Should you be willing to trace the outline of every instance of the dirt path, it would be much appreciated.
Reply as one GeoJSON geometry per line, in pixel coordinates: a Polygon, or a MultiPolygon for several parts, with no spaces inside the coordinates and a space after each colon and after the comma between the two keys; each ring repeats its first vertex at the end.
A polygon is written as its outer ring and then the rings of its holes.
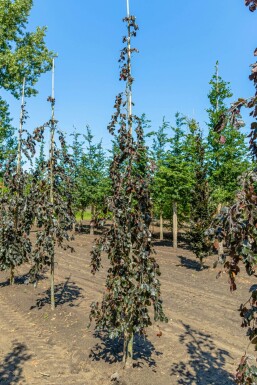
{"type": "MultiPolygon", "coordinates": [[[[122,347],[120,341],[111,341],[103,335],[94,335],[94,328],[87,329],[90,304],[93,300],[101,300],[107,264],[106,257],[103,261],[104,269],[94,277],[90,273],[90,254],[93,238],[88,235],[78,235],[74,244],[76,254],[65,254],[59,250],[57,259],[56,276],[56,290],[57,306],[56,311],[51,312],[49,304],[49,281],[43,276],[37,288],[24,284],[26,269],[20,269],[21,276],[14,287],[9,287],[6,281],[6,274],[0,273],[0,330],[1,334],[0,355],[0,384],[53,385],[109,385],[113,384],[134,385],[175,385],[179,384],[202,385],[234,385],[232,376],[247,344],[244,330],[240,330],[240,321],[237,307],[247,299],[249,287],[254,281],[244,275],[238,281],[238,291],[234,294],[230,294],[226,276],[216,281],[216,272],[211,267],[200,272],[198,262],[187,250],[179,249],[175,254],[170,247],[157,244],[156,249],[157,253],[156,257],[161,267],[162,275],[161,280],[165,311],[169,320],[168,324],[160,325],[163,334],[161,338],[157,338],[158,328],[156,324],[149,328],[147,339],[137,338],[135,344],[135,366],[134,370],[124,371],[121,367],[121,357],[122,347]],[[120,382],[111,381],[111,375],[118,373],[120,382]]],[[[212,259],[206,264],[212,266],[212,259]]]]}

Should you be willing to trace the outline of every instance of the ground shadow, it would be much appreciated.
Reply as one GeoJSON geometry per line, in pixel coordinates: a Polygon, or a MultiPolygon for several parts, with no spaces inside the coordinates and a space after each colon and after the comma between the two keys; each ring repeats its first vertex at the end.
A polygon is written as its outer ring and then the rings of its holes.
{"type": "Polygon", "coordinates": [[[226,385],[234,385],[235,383],[232,375],[227,372],[224,368],[226,361],[226,359],[231,358],[230,354],[225,350],[217,348],[212,339],[211,335],[199,331],[191,328],[189,325],[182,323],[184,330],[180,337],[180,343],[185,346],[188,358],[188,361],[183,361],[174,364],[171,368],[171,376],[177,377],[177,384],[186,385],[195,385],[199,384],[204,385],[215,385],[219,384],[226,385]]]}
{"type": "Polygon", "coordinates": [[[191,270],[201,271],[199,270],[209,269],[209,267],[204,265],[202,268],[200,262],[196,260],[192,260],[183,256],[178,256],[178,257],[180,260],[180,264],[176,265],[177,266],[181,266],[191,270]]]}
{"type": "Polygon", "coordinates": [[[28,351],[26,345],[17,342],[13,342],[13,347],[11,352],[7,354],[0,366],[0,385],[9,385],[20,384],[23,379],[24,381],[23,372],[23,364],[32,358],[32,356],[28,354],[28,351]]]}
{"type": "MultiPolygon", "coordinates": [[[[115,338],[113,339],[109,338],[107,333],[103,332],[96,332],[94,336],[100,340],[92,349],[89,357],[94,361],[100,361],[102,360],[110,364],[122,361],[123,355],[123,338],[115,338]]],[[[133,356],[134,361],[133,366],[136,367],[141,367],[146,364],[154,369],[156,366],[156,362],[153,356],[158,356],[163,354],[155,349],[154,345],[144,336],[137,335],[134,337],[133,356]]]]}
{"type": "MultiPolygon", "coordinates": [[[[75,232],[79,234],[90,234],[90,228],[91,230],[90,221],[79,221],[78,223],[77,221],[75,228],[75,232]]],[[[94,234],[92,235],[102,235],[103,232],[110,227],[110,224],[106,224],[106,222],[103,226],[99,224],[95,226],[94,227],[94,234]]]]}
{"type": "MultiPolygon", "coordinates": [[[[65,282],[57,285],[55,285],[55,304],[56,306],[60,306],[66,304],[71,307],[79,306],[80,303],[73,303],[79,299],[83,299],[84,295],[83,294],[82,295],[83,289],[77,286],[74,282],[70,281],[70,277],[68,277],[65,282]]],[[[31,310],[36,308],[41,309],[46,305],[50,305],[51,303],[50,294],[50,287],[49,289],[42,293],[42,297],[38,299],[37,298],[36,305],[35,305],[31,307],[31,310]]]]}
{"type": "Polygon", "coordinates": [[[153,245],[157,247],[173,247],[173,242],[167,239],[162,240],[154,239],[153,245]]]}
{"type": "MultiPolygon", "coordinates": [[[[33,279],[29,273],[28,273],[21,275],[15,276],[14,279],[14,285],[23,285],[34,284],[35,287],[37,285],[35,284],[39,281],[46,279],[46,275],[45,277],[44,272],[43,270],[42,274],[37,274],[36,281],[35,281],[34,277],[33,279]]],[[[3,282],[0,282],[0,287],[5,287],[10,285],[10,283],[9,279],[5,279],[7,280],[3,282]]]]}
{"type": "MultiPolygon", "coordinates": [[[[171,232],[168,232],[164,233],[164,239],[162,240],[159,239],[159,234],[158,232],[153,234],[153,245],[157,247],[173,247],[173,236],[171,232]]],[[[186,250],[190,250],[190,246],[186,235],[186,233],[181,232],[183,233],[178,233],[178,238],[177,240],[178,244],[178,248],[186,250]]]]}

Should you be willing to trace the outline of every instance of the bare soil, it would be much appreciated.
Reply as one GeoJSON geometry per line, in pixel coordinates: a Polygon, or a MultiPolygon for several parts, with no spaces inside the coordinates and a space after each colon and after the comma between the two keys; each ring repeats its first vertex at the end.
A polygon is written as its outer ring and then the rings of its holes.
{"type": "Polygon", "coordinates": [[[100,336],[94,333],[94,324],[88,329],[90,305],[95,300],[101,301],[106,276],[107,258],[103,258],[104,267],[96,276],[92,276],[90,270],[90,251],[95,237],[87,234],[78,234],[72,243],[76,251],[72,254],[58,249],[56,271],[56,311],[51,311],[49,301],[49,279],[48,272],[43,274],[37,287],[26,283],[28,267],[22,267],[16,273],[16,284],[10,287],[6,273],[0,273],[0,384],[53,385],[173,385],[177,384],[226,385],[234,384],[233,376],[240,358],[244,352],[248,342],[245,336],[245,330],[240,328],[239,305],[249,298],[249,289],[256,281],[242,273],[238,280],[238,289],[234,294],[230,293],[226,275],[216,280],[217,270],[212,268],[215,256],[206,260],[206,269],[199,271],[199,263],[182,242],[176,252],[169,241],[155,242],[157,259],[161,268],[162,297],[169,323],[150,327],[146,338],[136,337],[135,345],[134,368],[127,370],[122,369],[122,341],[110,340],[103,332],[100,336]],[[160,326],[163,335],[158,338],[160,326]]]}

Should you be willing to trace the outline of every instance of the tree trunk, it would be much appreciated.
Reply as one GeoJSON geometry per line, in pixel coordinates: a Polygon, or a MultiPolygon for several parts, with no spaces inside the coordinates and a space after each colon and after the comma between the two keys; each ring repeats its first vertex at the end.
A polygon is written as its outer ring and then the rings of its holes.
{"type": "Polygon", "coordinates": [[[177,211],[177,204],[175,201],[173,204],[173,248],[176,249],[177,249],[177,242],[178,228],[177,211]]]}
{"type": "Polygon", "coordinates": [[[55,310],[55,301],[54,284],[54,256],[52,256],[51,259],[51,273],[50,277],[51,291],[51,309],[54,310],[55,310]]]}
{"type": "Polygon", "coordinates": [[[163,233],[163,214],[164,213],[160,212],[160,240],[161,242],[164,238],[163,233]]]}
{"type": "Polygon", "coordinates": [[[152,209],[151,214],[151,232],[153,236],[154,234],[154,214],[152,209]]]}
{"type": "MultiPolygon", "coordinates": [[[[54,157],[55,135],[55,127],[54,106],[55,106],[54,101],[54,60],[53,58],[52,73],[52,100],[51,104],[52,110],[51,129],[50,150],[50,157],[49,161],[50,165],[50,176],[49,174],[50,180],[50,202],[52,205],[53,215],[54,213],[54,157]]],[[[50,277],[51,302],[51,309],[54,310],[55,308],[54,284],[54,276],[55,254],[55,250],[53,250],[53,255],[51,255],[50,277]]]]}
{"type": "Polygon", "coordinates": [[[10,285],[14,285],[15,281],[14,273],[14,269],[15,268],[11,267],[10,272],[10,285]]]}
{"type": "Polygon", "coordinates": [[[129,335],[125,335],[124,333],[124,337],[123,356],[123,360],[124,368],[128,368],[132,367],[133,355],[133,347],[134,337],[133,333],[129,335]]]}
{"type": "Polygon", "coordinates": [[[203,270],[203,257],[200,256],[199,258],[200,260],[200,270],[203,270]]]}
{"type": "Polygon", "coordinates": [[[90,235],[94,235],[95,218],[95,207],[93,204],[91,207],[91,215],[90,230],[90,235]]]}
{"type": "MultiPolygon", "coordinates": [[[[224,254],[223,239],[220,243],[219,241],[218,248],[218,255],[219,257],[223,255],[224,254]]],[[[217,214],[221,214],[220,213],[222,206],[220,203],[217,208],[217,214]]]]}

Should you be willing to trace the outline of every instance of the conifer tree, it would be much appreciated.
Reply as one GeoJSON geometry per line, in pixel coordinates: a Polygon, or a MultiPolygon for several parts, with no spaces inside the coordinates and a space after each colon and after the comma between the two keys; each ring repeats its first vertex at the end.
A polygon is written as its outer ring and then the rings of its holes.
{"type": "Polygon", "coordinates": [[[92,218],[91,225],[91,233],[93,233],[94,224],[99,212],[103,211],[105,198],[108,194],[109,190],[108,165],[105,153],[102,146],[102,140],[98,143],[93,142],[94,137],[89,127],[86,127],[86,135],[82,135],[77,132],[73,133],[74,139],[71,147],[72,151],[73,167],[71,171],[71,175],[73,179],[74,185],[73,197],[76,210],[79,210],[81,214],[81,219],[83,219],[84,213],[87,208],[91,206],[91,212],[92,218]],[[79,140],[80,136],[82,136],[83,140],[79,140]]]}
{"type": "MultiPolygon", "coordinates": [[[[238,186],[237,180],[249,167],[249,162],[247,159],[248,151],[246,143],[246,136],[238,130],[238,127],[233,127],[228,121],[223,130],[222,136],[214,130],[221,117],[225,114],[228,109],[227,104],[227,99],[231,98],[233,95],[230,89],[229,83],[225,82],[218,74],[219,63],[217,61],[215,73],[210,81],[211,89],[208,95],[210,106],[207,110],[209,117],[209,121],[208,125],[209,129],[208,136],[208,149],[207,154],[209,166],[208,168],[210,189],[211,193],[211,198],[213,205],[217,207],[218,204],[229,204],[233,199],[238,186]]],[[[243,121],[240,118],[240,125],[244,125],[243,121]]]]}
{"type": "Polygon", "coordinates": [[[211,218],[209,198],[208,175],[208,170],[205,155],[205,147],[202,134],[198,125],[194,120],[190,120],[188,123],[191,133],[190,138],[191,146],[187,147],[192,150],[190,154],[192,158],[191,161],[194,175],[191,193],[190,228],[187,237],[192,250],[200,261],[200,268],[203,269],[203,260],[210,254],[212,247],[211,243],[206,234],[211,222],[211,218]]]}
{"type": "Polygon", "coordinates": [[[147,134],[147,137],[153,137],[153,141],[150,153],[151,157],[155,163],[155,171],[152,186],[152,193],[154,209],[155,214],[159,215],[160,221],[160,240],[163,240],[163,220],[166,215],[165,208],[166,198],[165,191],[163,188],[163,184],[160,177],[160,168],[164,166],[166,157],[166,150],[165,148],[168,142],[168,138],[167,129],[169,127],[169,123],[163,118],[162,124],[157,131],[153,131],[147,134]]]}

